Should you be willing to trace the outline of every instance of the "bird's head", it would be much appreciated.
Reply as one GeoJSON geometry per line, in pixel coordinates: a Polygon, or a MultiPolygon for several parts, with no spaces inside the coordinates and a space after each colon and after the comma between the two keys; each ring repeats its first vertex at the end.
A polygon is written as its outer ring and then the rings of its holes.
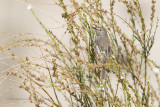
{"type": "Polygon", "coordinates": [[[103,27],[93,27],[93,30],[94,28],[96,32],[96,36],[103,36],[107,35],[107,32],[105,28],[103,27]]]}

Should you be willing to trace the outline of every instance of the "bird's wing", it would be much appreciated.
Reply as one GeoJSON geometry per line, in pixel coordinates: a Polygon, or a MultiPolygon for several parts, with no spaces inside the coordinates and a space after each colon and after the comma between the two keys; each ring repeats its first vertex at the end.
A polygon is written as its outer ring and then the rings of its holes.
{"type": "Polygon", "coordinates": [[[99,49],[101,53],[106,53],[104,54],[109,55],[111,52],[110,39],[109,41],[107,37],[100,37],[95,40],[95,45],[98,46],[99,49]]]}

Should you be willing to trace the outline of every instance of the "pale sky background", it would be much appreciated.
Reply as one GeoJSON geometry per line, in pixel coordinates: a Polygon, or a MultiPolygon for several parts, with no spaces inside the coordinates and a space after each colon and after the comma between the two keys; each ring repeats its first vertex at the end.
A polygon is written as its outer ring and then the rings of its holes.
{"type": "MultiPolygon", "coordinates": [[[[27,6],[24,2],[23,0],[0,0],[0,37],[0,42],[10,36],[11,35],[3,34],[1,32],[6,32],[6,33],[14,35],[20,33],[24,33],[28,32],[35,33],[45,34],[45,32],[41,27],[29,10],[27,10],[27,6]]],[[[32,5],[38,16],[45,25],[52,30],[55,34],[63,36],[63,32],[61,28],[60,28],[64,23],[63,19],[61,17],[61,12],[62,12],[58,7],[54,5],[49,5],[55,0],[31,0],[34,1],[32,5]],[[53,28],[57,28],[55,29],[51,29],[53,28]]],[[[35,105],[28,103],[18,103],[13,105],[3,106],[1,105],[4,104],[8,104],[18,102],[22,102],[22,101],[18,99],[21,98],[26,100],[28,96],[28,94],[22,89],[14,88],[9,91],[2,96],[1,97],[1,93],[5,91],[7,89],[12,86],[12,83],[6,81],[6,82],[0,84],[0,107],[32,107],[35,105]],[[11,99],[13,98],[17,98],[17,99],[16,101],[11,99]]],[[[157,33],[154,46],[152,47],[150,58],[155,61],[159,66],[160,64],[160,34],[159,36],[160,30],[160,25],[157,30],[157,33]]],[[[140,0],[144,17],[147,19],[146,21],[148,25],[150,24],[149,20],[150,16],[151,0],[140,0]]],[[[127,18],[126,8],[122,5],[118,4],[115,9],[118,14],[121,15],[125,16],[127,18]]],[[[156,17],[160,17],[160,0],[155,0],[157,1],[156,6],[156,17]]],[[[17,54],[21,55],[30,54],[29,50],[22,50],[17,52],[17,54]]],[[[58,37],[64,42],[66,38],[58,37]]],[[[108,5],[106,1],[104,0],[103,0],[106,5],[108,5]]],[[[0,66],[0,70],[4,69],[2,68],[4,67],[0,66]]],[[[70,43],[66,43],[67,46],[70,43]]],[[[121,26],[123,27],[123,23],[121,26]]]]}

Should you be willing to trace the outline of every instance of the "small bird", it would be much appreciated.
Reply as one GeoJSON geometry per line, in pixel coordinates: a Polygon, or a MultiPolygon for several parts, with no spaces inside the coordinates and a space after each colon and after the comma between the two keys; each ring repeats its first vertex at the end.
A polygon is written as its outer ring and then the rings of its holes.
{"type": "MultiPolygon", "coordinates": [[[[94,30],[95,28],[96,33],[94,39],[94,46],[96,54],[98,55],[100,59],[103,64],[107,63],[108,61],[107,59],[111,57],[111,46],[110,37],[109,39],[108,34],[105,28],[103,27],[93,27],[94,30]]],[[[105,66],[102,66],[101,79],[104,80],[105,80],[106,76],[106,72],[110,70],[107,70],[105,66]]]]}

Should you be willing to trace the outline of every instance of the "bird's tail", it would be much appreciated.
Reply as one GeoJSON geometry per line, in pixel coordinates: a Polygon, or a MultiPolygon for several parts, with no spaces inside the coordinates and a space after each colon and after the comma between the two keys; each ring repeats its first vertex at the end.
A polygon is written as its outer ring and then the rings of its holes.
{"type": "Polygon", "coordinates": [[[102,66],[101,78],[103,82],[106,78],[106,67],[104,66],[102,66]]]}

